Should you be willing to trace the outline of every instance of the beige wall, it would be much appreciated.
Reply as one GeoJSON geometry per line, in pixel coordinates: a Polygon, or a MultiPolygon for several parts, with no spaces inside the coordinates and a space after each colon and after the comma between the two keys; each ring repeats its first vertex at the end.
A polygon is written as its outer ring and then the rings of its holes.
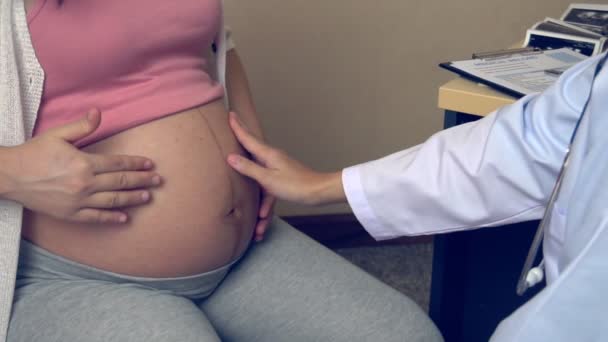
{"type": "MultiPolygon", "coordinates": [[[[227,23],[234,29],[238,49],[247,68],[259,112],[269,140],[303,161],[321,170],[334,170],[378,157],[421,142],[442,127],[442,113],[436,106],[437,87],[455,75],[436,66],[440,62],[469,57],[472,52],[499,49],[522,40],[528,27],[547,16],[558,17],[568,5],[568,0],[455,0],[449,1],[405,0],[226,0],[227,23]]],[[[349,211],[346,206],[307,208],[281,203],[277,213],[285,215],[331,213],[349,211]]]]}

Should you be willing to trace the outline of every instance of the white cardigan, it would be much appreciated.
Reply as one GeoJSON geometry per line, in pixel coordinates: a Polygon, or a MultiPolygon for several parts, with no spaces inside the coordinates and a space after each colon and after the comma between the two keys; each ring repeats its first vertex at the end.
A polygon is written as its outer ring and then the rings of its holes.
{"type": "MultiPolygon", "coordinates": [[[[13,146],[21,144],[31,137],[42,95],[44,78],[44,73],[37,59],[31,42],[23,0],[0,0],[0,146],[13,146]]],[[[19,203],[0,199],[0,341],[5,341],[7,333],[13,299],[21,232],[23,208],[19,203]]],[[[226,51],[234,47],[228,31],[222,27],[216,39],[217,45],[216,63],[218,80],[225,86],[226,51]]],[[[227,94],[225,100],[227,105],[227,94]]]]}

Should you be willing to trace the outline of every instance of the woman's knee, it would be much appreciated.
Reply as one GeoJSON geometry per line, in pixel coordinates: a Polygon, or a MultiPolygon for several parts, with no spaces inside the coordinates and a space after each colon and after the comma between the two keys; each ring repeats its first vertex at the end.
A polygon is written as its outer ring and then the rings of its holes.
{"type": "Polygon", "coordinates": [[[58,282],[42,285],[40,283],[27,286],[18,290],[9,329],[8,342],[29,342],[114,341],[154,342],[167,341],[220,341],[214,329],[200,309],[187,299],[130,284],[111,284],[99,282],[81,281],[77,282],[58,282]]]}
{"type": "Polygon", "coordinates": [[[201,304],[221,333],[235,338],[249,336],[249,341],[272,341],[276,340],[311,341],[441,341],[441,336],[426,314],[411,300],[279,220],[275,220],[266,240],[252,249],[249,254],[229,275],[214,295],[201,304]]]}
{"type": "Polygon", "coordinates": [[[368,298],[369,304],[368,315],[375,316],[375,319],[371,319],[367,322],[355,319],[350,324],[354,327],[352,332],[356,334],[357,326],[363,326],[369,334],[366,340],[385,341],[404,341],[437,342],[444,341],[438,329],[428,316],[418,305],[408,298],[400,294],[392,296],[377,296],[368,298]]]}

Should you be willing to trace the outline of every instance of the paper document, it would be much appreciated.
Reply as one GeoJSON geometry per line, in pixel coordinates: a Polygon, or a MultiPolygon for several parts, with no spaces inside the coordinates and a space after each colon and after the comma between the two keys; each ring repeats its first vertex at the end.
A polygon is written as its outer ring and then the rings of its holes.
{"type": "Polygon", "coordinates": [[[478,82],[484,83],[513,95],[520,96],[543,91],[556,81],[561,73],[575,64],[587,58],[586,56],[566,48],[551,50],[482,59],[476,59],[446,63],[442,63],[441,66],[478,82]]]}

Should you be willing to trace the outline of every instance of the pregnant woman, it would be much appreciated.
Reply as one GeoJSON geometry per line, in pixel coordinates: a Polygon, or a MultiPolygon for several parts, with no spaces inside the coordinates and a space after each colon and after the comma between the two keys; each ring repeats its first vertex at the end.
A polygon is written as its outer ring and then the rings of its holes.
{"type": "MultiPolygon", "coordinates": [[[[235,172],[224,162],[228,154],[245,154],[229,128],[227,108],[238,111],[252,131],[261,136],[243,69],[234,49],[226,53],[221,0],[148,1],[138,0],[2,0],[0,32],[13,32],[20,81],[27,80],[31,87],[16,94],[25,102],[24,121],[28,123],[28,108],[36,114],[32,139],[12,147],[0,147],[0,160],[6,167],[0,177],[1,206],[18,203],[24,207],[18,272],[7,341],[389,341],[441,339],[432,324],[411,301],[340,259],[276,218],[264,242],[250,248],[250,241],[261,234],[267,224],[272,200],[263,197],[257,184],[235,172]],[[220,67],[217,77],[212,76],[215,63],[220,67]],[[41,84],[41,98],[32,89],[41,84]],[[212,45],[218,58],[209,58],[212,45]],[[28,73],[39,68],[40,75],[28,73]],[[36,57],[26,54],[30,48],[36,57]]],[[[5,126],[0,133],[10,135],[11,127],[5,126]]],[[[11,76],[0,81],[11,86],[11,76]]],[[[8,111],[16,110],[8,100],[8,111]]]]}

